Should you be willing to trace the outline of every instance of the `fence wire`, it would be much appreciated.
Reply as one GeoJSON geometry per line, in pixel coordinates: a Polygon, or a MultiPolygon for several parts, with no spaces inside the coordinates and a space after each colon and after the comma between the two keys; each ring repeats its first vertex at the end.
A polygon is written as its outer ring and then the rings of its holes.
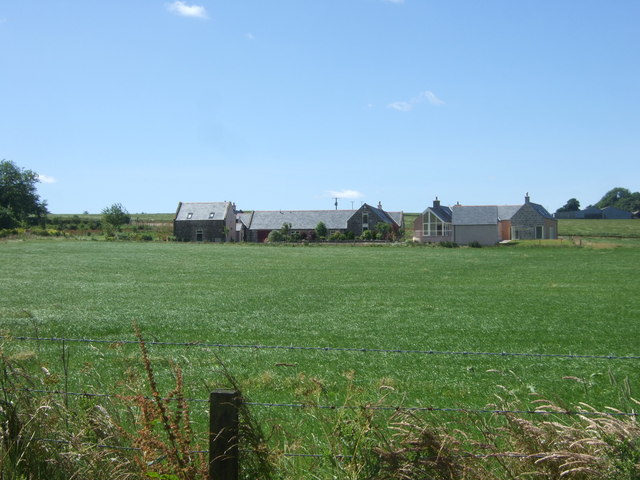
{"type": "MultiPolygon", "coordinates": [[[[244,402],[244,405],[257,407],[274,408],[309,409],[344,410],[400,411],[405,412],[433,412],[505,415],[509,414],[520,415],[556,415],[602,417],[638,417],[640,413],[615,411],[608,412],[572,410],[517,410],[495,409],[476,409],[468,408],[421,406],[403,406],[399,405],[393,406],[371,405],[330,405],[295,403],[282,403],[252,402],[244,402]]],[[[72,392],[56,390],[32,389],[25,388],[13,390],[31,393],[91,398],[126,398],[126,395],[117,395],[102,393],[72,392]]],[[[183,400],[190,403],[209,403],[210,399],[184,398],[183,400]]],[[[170,398],[162,398],[163,401],[178,401],[174,396],[170,398]]],[[[145,396],[146,400],[155,400],[155,397],[145,396]]]]}

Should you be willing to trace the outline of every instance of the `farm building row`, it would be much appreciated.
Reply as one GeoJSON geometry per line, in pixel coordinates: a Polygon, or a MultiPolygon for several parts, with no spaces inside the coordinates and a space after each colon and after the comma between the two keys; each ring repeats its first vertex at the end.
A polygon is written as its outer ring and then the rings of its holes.
{"type": "Polygon", "coordinates": [[[403,212],[385,212],[380,204],[376,208],[365,203],[358,210],[276,211],[256,211],[246,212],[238,211],[232,202],[184,203],[179,204],[174,223],[174,234],[177,239],[183,241],[202,241],[209,242],[232,241],[264,242],[271,231],[280,230],[286,223],[291,234],[297,234],[302,237],[313,236],[316,228],[320,222],[324,223],[329,235],[334,233],[351,234],[355,237],[359,237],[367,230],[376,230],[380,223],[388,224],[390,230],[397,231],[403,228],[403,212]]]}
{"type": "Polygon", "coordinates": [[[611,206],[602,209],[591,206],[585,209],[575,211],[557,212],[554,214],[555,218],[564,219],[632,219],[634,215],[630,212],[611,206]]]}
{"type": "MultiPolygon", "coordinates": [[[[233,202],[181,203],[178,207],[174,223],[174,234],[178,240],[204,242],[237,241],[264,242],[271,231],[280,230],[286,223],[290,233],[311,239],[319,223],[323,222],[329,235],[337,233],[359,237],[367,230],[377,230],[380,223],[387,224],[389,230],[398,231],[404,228],[403,212],[386,212],[379,203],[377,208],[365,203],[357,210],[257,211],[245,212],[237,210],[233,202]]],[[[435,243],[448,241],[464,245],[474,242],[484,245],[491,245],[508,240],[541,239],[557,239],[557,220],[541,205],[531,202],[527,193],[524,204],[515,205],[473,206],[455,205],[451,207],[442,206],[438,198],[414,220],[414,241],[435,243]]]]}
{"type": "Polygon", "coordinates": [[[552,239],[557,238],[557,220],[541,205],[531,202],[527,193],[524,204],[514,205],[498,205],[468,206],[457,204],[451,207],[441,205],[438,199],[434,200],[432,207],[428,207],[414,222],[414,241],[433,243],[449,241],[464,245],[474,242],[484,245],[490,245],[509,240],[552,239]]]}

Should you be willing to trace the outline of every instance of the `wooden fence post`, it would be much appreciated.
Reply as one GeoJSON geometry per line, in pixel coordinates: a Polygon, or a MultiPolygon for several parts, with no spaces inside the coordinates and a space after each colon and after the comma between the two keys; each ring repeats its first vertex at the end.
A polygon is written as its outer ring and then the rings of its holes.
{"type": "Polygon", "coordinates": [[[239,476],[238,439],[239,424],[238,415],[240,404],[240,393],[234,390],[215,390],[210,395],[210,422],[209,445],[209,480],[237,480],[239,476]]]}

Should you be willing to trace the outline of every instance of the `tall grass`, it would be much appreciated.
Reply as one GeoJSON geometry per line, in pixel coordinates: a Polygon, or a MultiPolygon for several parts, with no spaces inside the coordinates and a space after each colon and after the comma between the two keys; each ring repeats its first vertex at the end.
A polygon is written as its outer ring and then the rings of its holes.
{"type": "MultiPolygon", "coordinates": [[[[505,413],[490,416],[461,412],[452,418],[404,410],[390,411],[377,408],[385,405],[384,395],[374,404],[328,411],[317,405],[323,393],[317,382],[302,380],[308,405],[299,415],[302,421],[314,421],[319,427],[310,438],[303,438],[297,428],[256,422],[247,408],[243,408],[240,442],[242,478],[389,480],[394,479],[467,479],[490,480],[522,478],[569,479],[636,479],[640,474],[640,428],[635,417],[604,414],[588,415],[590,407],[582,405],[587,414],[567,416],[564,409],[544,399],[535,401],[537,411],[549,414],[533,416],[516,412],[522,408],[520,401],[510,396],[489,407],[505,413]]],[[[47,384],[48,371],[36,376],[28,376],[18,360],[0,356],[3,373],[0,392],[0,475],[5,479],[50,478],[104,479],[157,478],[168,480],[191,480],[207,478],[206,452],[202,452],[190,426],[189,404],[185,400],[179,366],[175,370],[175,389],[165,395],[159,391],[148,351],[140,335],[140,362],[147,382],[129,382],[129,389],[138,390],[137,395],[117,397],[112,401],[87,401],[71,409],[49,395],[34,395],[34,387],[47,384]]],[[[351,372],[345,397],[349,405],[362,399],[351,372]]],[[[228,381],[237,388],[237,383],[229,371],[224,370],[228,381]]]]}

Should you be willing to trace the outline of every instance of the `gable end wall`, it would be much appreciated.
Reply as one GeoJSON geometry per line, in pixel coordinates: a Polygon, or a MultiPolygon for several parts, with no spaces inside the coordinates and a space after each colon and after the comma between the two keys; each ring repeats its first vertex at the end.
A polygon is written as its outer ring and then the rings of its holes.
{"type": "Polygon", "coordinates": [[[511,226],[519,231],[519,239],[525,240],[528,239],[535,239],[535,226],[544,226],[543,233],[545,239],[553,239],[557,238],[557,220],[548,218],[539,214],[530,204],[525,204],[515,213],[511,219],[511,226]]]}

